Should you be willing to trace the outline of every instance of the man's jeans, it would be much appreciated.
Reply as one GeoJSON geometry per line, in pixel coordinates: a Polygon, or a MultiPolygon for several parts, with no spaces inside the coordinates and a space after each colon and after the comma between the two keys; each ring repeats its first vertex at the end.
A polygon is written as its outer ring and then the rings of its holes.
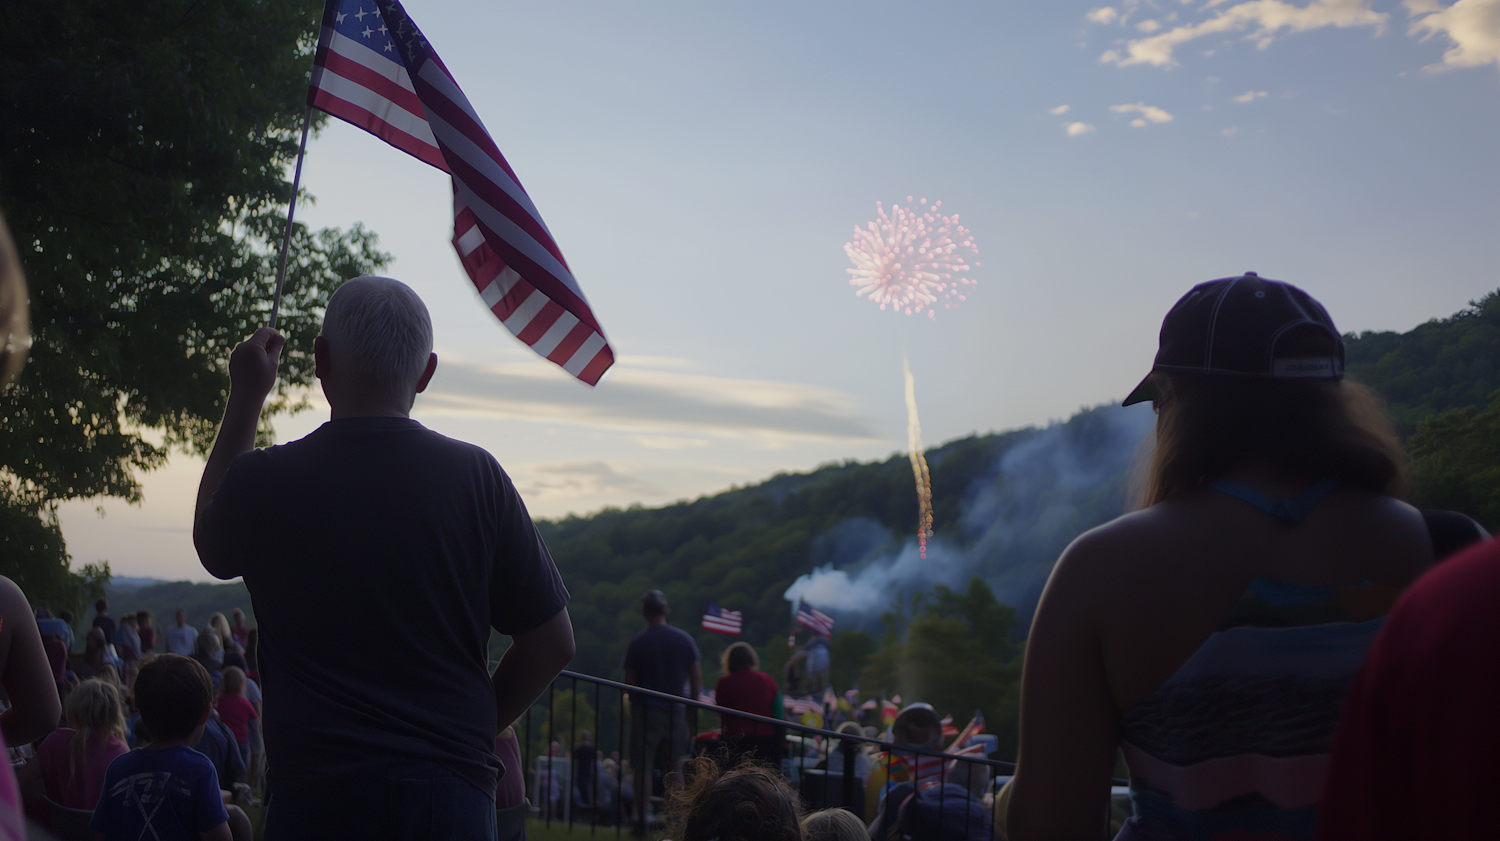
{"type": "Polygon", "coordinates": [[[464,841],[496,841],[497,826],[494,799],[454,771],[431,761],[396,764],[382,773],[311,792],[286,793],[273,791],[267,808],[264,841],[320,841],[343,838],[425,841],[429,839],[460,839],[464,841]]]}

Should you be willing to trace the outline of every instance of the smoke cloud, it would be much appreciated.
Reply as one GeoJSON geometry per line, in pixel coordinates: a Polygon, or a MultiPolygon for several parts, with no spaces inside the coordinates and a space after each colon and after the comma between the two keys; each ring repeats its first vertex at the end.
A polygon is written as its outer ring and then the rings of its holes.
{"type": "MultiPolygon", "coordinates": [[[[1067,421],[1011,434],[1019,439],[998,456],[992,471],[972,483],[963,496],[960,534],[947,533],[929,541],[926,560],[921,559],[915,535],[895,547],[892,532],[870,518],[847,519],[815,540],[811,552],[814,569],[796,580],[784,594],[793,607],[799,599],[835,615],[844,625],[866,626],[900,594],[927,590],[938,584],[961,589],[975,574],[987,581],[1001,602],[1011,605],[1028,618],[1057,556],[1075,536],[1126,511],[1130,472],[1155,417],[1148,408],[1113,405],[1083,411],[1067,421]]],[[[941,471],[942,447],[927,454],[934,473],[941,471]]]]}

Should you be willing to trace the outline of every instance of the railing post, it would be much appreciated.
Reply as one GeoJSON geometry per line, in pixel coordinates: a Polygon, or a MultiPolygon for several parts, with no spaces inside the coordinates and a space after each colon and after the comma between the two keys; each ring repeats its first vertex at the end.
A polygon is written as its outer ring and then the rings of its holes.
{"type": "Polygon", "coordinates": [[[856,774],[856,756],[860,745],[849,739],[840,739],[840,749],[843,759],[842,788],[842,803],[843,807],[862,817],[864,813],[862,792],[859,791],[856,774]],[[857,810],[850,808],[858,801],[859,805],[857,810]]]}

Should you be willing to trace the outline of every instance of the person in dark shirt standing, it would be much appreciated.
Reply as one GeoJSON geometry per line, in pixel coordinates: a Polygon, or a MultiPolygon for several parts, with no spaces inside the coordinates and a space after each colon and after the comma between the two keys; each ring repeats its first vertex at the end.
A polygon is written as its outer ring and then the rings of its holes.
{"type": "Polygon", "coordinates": [[[562,578],[511,480],[488,451],[432,432],[409,417],[418,393],[425,390],[436,369],[432,324],[425,305],[407,285],[388,278],[362,277],[343,284],[331,297],[312,353],[332,419],[300,440],[260,450],[252,449],[261,408],[275,384],[283,337],[264,327],[234,349],[229,364],[231,387],[227,408],[200,485],[194,528],[195,545],[205,569],[222,580],[242,575],[256,608],[269,790],[266,841],[347,837],[398,839],[493,839],[496,825],[494,795],[502,769],[494,751],[495,736],[524,712],[574,655],[574,643],[562,578]],[[355,626],[366,629],[360,645],[342,647],[335,658],[313,641],[339,638],[355,626]],[[492,677],[487,670],[487,646],[492,630],[512,638],[492,677]],[[404,651],[400,681],[391,681],[389,656],[404,651]]]}
{"type": "Polygon", "coordinates": [[[96,614],[92,622],[92,627],[97,627],[103,630],[106,642],[113,643],[115,639],[117,627],[115,620],[107,614],[108,606],[107,601],[101,598],[95,602],[96,614]]]}
{"type": "MultiPolygon", "coordinates": [[[[641,596],[641,609],[647,628],[630,639],[622,661],[625,683],[660,692],[698,699],[702,681],[699,650],[690,635],[667,624],[668,601],[662,591],[653,589],[641,596]]],[[[686,754],[694,716],[689,706],[640,695],[631,697],[631,748],[636,777],[634,789],[635,805],[635,834],[644,835],[649,819],[646,808],[654,785],[653,771],[665,772],[686,754]]]]}

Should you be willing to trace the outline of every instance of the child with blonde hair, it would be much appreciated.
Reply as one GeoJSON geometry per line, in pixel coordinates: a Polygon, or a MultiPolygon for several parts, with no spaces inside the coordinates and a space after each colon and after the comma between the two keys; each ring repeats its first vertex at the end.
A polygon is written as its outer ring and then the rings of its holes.
{"type": "Polygon", "coordinates": [[[248,767],[250,756],[250,721],[259,719],[259,715],[253,704],[245,697],[246,677],[242,670],[234,666],[224,668],[219,694],[216,704],[220,719],[231,731],[234,735],[242,757],[248,767]]]}
{"type": "Polygon", "coordinates": [[[92,810],[98,801],[108,767],[115,758],[126,752],[124,710],[120,692],[112,684],[90,677],[69,693],[63,713],[69,726],[57,729],[40,744],[33,764],[43,783],[47,798],[58,805],[78,810],[92,810]]]}

